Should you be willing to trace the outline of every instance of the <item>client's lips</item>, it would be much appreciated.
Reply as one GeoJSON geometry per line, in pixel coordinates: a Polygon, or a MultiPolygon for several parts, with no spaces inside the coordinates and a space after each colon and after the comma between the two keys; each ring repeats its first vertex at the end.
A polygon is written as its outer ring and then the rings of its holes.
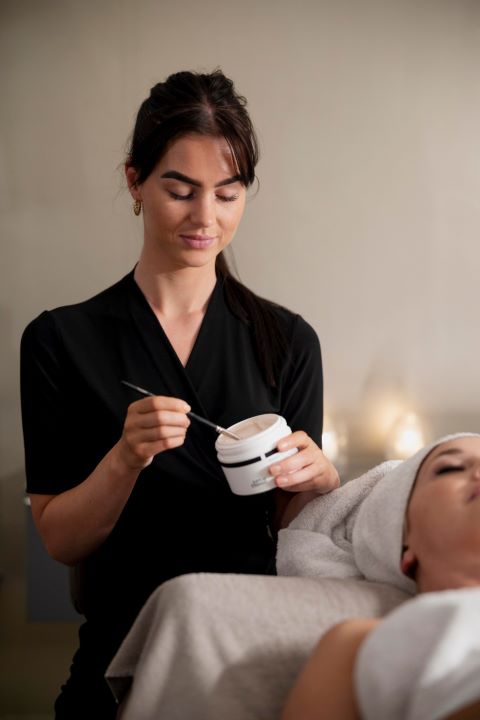
{"type": "Polygon", "coordinates": [[[216,241],[216,236],[210,236],[201,234],[193,233],[194,234],[187,233],[183,233],[179,235],[184,242],[190,247],[196,249],[204,249],[209,247],[216,241]]]}
{"type": "Polygon", "coordinates": [[[480,497],[480,483],[474,487],[474,488],[469,497],[469,501],[472,501],[480,497]]]}

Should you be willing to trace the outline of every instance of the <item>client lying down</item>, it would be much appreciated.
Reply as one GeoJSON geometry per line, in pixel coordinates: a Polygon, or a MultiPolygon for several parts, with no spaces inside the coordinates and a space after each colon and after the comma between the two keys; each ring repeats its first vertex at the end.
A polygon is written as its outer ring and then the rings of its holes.
{"type": "Polygon", "coordinates": [[[390,584],[410,593],[423,593],[396,608],[385,619],[346,620],[323,635],[288,697],[281,720],[321,720],[328,718],[375,720],[423,720],[480,718],[480,435],[460,434],[441,439],[395,467],[385,464],[322,499],[311,502],[286,530],[280,532],[277,565],[280,574],[328,574],[338,577],[362,577],[390,584]],[[325,503],[331,506],[326,515],[325,503]]]}
{"type": "Polygon", "coordinates": [[[121,720],[150,720],[159,716],[173,720],[277,720],[285,707],[284,720],[343,719],[357,718],[353,684],[364,719],[401,720],[444,718],[478,699],[480,612],[472,612],[472,605],[480,609],[480,436],[463,435],[435,443],[404,463],[387,462],[308,504],[287,529],[280,531],[277,564],[280,577],[224,574],[188,574],[166,582],[152,594],[107,671],[107,678],[119,702],[121,720]],[[329,630],[348,618],[379,618],[394,610],[362,643],[354,677],[352,669],[360,642],[372,627],[364,620],[329,630]],[[323,633],[327,633],[302,674],[301,669],[323,633]],[[404,530],[405,511],[417,473],[418,477],[408,510],[408,521],[404,530]],[[299,676],[298,682],[285,706],[287,696],[299,676]],[[424,594],[412,599],[418,588],[424,594]]]}

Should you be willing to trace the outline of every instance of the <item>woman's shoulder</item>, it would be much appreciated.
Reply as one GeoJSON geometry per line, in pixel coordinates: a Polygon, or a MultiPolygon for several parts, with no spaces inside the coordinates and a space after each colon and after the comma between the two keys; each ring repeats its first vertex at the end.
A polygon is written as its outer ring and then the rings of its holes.
{"type": "Polygon", "coordinates": [[[309,322],[300,314],[294,310],[288,308],[284,305],[258,295],[254,294],[257,300],[270,312],[274,315],[288,333],[292,335],[294,334],[305,340],[318,341],[317,333],[309,322]]]}
{"type": "Polygon", "coordinates": [[[118,281],[85,300],[75,303],[58,307],[50,311],[55,316],[69,315],[87,313],[104,312],[109,310],[114,312],[118,306],[131,291],[134,284],[133,277],[133,271],[132,271],[118,281]]]}
{"type": "Polygon", "coordinates": [[[316,331],[310,323],[300,314],[281,305],[269,301],[273,311],[287,330],[287,335],[292,343],[297,343],[303,346],[319,346],[319,341],[318,336],[316,331]]]}
{"type": "Polygon", "coordinates": [[[110,316],[117,314],[121,309],[128,292],[133,281],[131,272],[109,287],[82,301],[45,310],[28,323],[23,333],[23,339],[34,338],[51,337],[58,332],[60,327],[67,327],[83,318],[110,316]]]}

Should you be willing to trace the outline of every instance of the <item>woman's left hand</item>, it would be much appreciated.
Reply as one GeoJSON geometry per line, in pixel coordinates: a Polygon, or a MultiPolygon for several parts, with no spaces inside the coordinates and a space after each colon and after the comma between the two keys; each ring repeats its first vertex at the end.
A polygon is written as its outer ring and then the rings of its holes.
{"type": "Polygon", "coordinates": [[[274,476],[278,487],[291,492],[299,492],[312,491],[318,494],[329,492],[339,486],[339,476],[335,467],[325,456],[317,444],[303,431],[297,431],[280,440],[276,447],[281,453],[293,448],[297,448],[298,452],[281,461],[269,467],[270,474],[274,476]]]}

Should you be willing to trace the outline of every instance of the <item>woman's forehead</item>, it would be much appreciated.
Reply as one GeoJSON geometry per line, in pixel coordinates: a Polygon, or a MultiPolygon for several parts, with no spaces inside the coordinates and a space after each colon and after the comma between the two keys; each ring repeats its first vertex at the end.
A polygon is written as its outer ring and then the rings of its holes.
{"type": "Polygon", "coordinates": [[[471,454],[480,456],[480,437],[472,436],[474,437],[462,437],[453,439],[442,443],[433,449],[425,459],[420,468],[418,474],[420,475],[422,471],[430,466],[438,459],[458,456],[462,456],[466,454],[471,454]]]}

